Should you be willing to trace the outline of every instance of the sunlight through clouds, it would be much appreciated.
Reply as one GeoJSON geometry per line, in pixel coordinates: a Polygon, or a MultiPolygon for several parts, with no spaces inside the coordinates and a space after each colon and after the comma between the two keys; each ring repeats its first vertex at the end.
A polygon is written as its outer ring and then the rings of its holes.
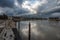
{"type": "Polygon", "coordinates": [[[31,13],[33,14],[37,14],[38,7],[43,5],[44,4],[48,3],[47,0],[38,1],[38,0],[33,1],[31,0],[32,1],[27,0],[29,1],[24,1],[22,4],[22,8],[24,8],[30,10],[31,13]]]}
{"type": "Polygon", "coordinates": [[[37,12],[31,8],[31,3],[30,5],[29,1],[25,1],[22,5],[22,7],[27,9],[30,10],[31,14],[32,12],[35,13],[37,12]]]}

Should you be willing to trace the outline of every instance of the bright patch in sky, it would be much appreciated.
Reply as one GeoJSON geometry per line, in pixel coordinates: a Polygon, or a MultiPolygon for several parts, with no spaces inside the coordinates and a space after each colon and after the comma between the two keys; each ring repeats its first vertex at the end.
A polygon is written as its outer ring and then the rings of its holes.
{"type": "Polygon", "coordinates": [[[16,7],[20,7],[19,8],[21,7],[17,0],[15,0],[15,3],[14,3],[16,7]]]}
{"type": "Polygon", "coordinates": [[[42,1],[34,0],[36,1],[30,0],[32,1],[24,1],[22,4],[22,8],[28,9],[32,14],[37,14],[38,7],[43,5],[44,4],[48,3],[47,2],[47,0],[40,0],[42,1]]]}

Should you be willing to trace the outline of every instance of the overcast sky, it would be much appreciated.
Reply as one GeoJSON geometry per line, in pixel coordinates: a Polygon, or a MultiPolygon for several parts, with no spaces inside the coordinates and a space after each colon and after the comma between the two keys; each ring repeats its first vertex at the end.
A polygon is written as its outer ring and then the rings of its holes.
{"type": "Polygon", "coordinates": [[[46,10],[50,10],[52,8],[56,7],[58,5],[59,7],[60,1],[58,0],[0,0],[0,14],[3,14],[4,13],[8,15],[24,15],[37,14],[41,12],[46,10]]]}

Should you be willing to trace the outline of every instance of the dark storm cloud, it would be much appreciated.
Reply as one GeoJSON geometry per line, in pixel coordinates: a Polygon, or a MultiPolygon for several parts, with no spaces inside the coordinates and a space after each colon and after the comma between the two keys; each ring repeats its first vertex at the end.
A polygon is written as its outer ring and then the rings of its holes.
{"type": "Polygon", "coordinates": [[[0,5],[1,11],[4,11],[1,13],[0,14],[6,13],[5,14],[12,16],[17,14],[17,15],[26,13],[30,12],[27,10],[22,8],[22,7],[18,7],[16,4],[15,6],[15,2],[19,3],[17,4],[20,6],[22,5],[20,5],[19,4],[23,4],[22,3],[23,0],[0,0],[0,5]]]}
{"type": "Polygon", "coordinates": [[[47,0],[47,3],[46,4],[42,4],[42,6],[38,6],[37,11],[37,13],[41,13],[40,12],[51,8],[56,7],[57,3],[57,1],[55,0],[47,0]]]}
{"type": "Polygon", "coordinates": [[[56,6],[58,7],[52,8],[47,10],[42,12],[42,13],[47,14],[55,13],[56,12],[60,12],[60,6],[56,6]]]}
{"type": "Polygon", "coordinates": [[[14,7],[14,2],[16,1],[20,4],[22,4],[22,1],[24,0],[0,0],[0,7],[14,7]]]}
{"type": "Polygon", "coordinates": [[[44,16],[48,17],[52,17],[50,16],[54,13],[60,13],[60,6],[53,8],[51,8],[46,10],[41,12],[41,13],[43,16],[44,18],[44,16]]]}
{"type": "Polygon", "coordinates": [[[17,0],[19,4],[22,4],[23,0],[17,0]]]}
{"type": "Polygon", "coordinates": [[[15,8],[14,10],[16,14],[16,15],[20,15],[25,13],[29,13],[29,10],[28,10],[21,8],[15,8]]]}
{"type": "MultiPolygon", "coordinates": [[[[14,6],[17,6],[13,3],[16,1],[20,4],[21,4],[26,0],[0,0],[0,7],[13,7],[13,8],[10,9],[7,14],[14,14],[12,15],[16,14],[19,15],[20,14],[29,13],[31,11],[21,8],[17,7],[17,8],[14,6]],[[13,9],[15,11],[9,12],[9,11],[13,9]]],[[[38,7],[37,13],[41,13],[39,12],[42,11],[46,9],[47,9],[47,6],[49,10],[51,6],[52,9],[52,4],[54,7],[53,3],[54,5],[56,1],[52,2],[53,1],[50,1],[46,4],[38,7]],[[50,4],[50,2],[51,2],[51,3],[50,4]],[[49,5],[50,5],[50,6],[49,7],[49,5]]],[[[43,13],[50,13],[54,11],[55,10],[50,10],[52,11],[42,12],[43,13]]],[[[5,8],[3,9],[4,11],[5,8]]],[[[9,8],[6,8],[7,9],[9,8]]],[[[57,9],[57,11],[58,11],[58,10],[57,9]]]]}
{"type": "Polygon", "coordinates": [[[5,7],[0,7],[1,10],[0,9],[1,14],[0,12],[0,15],[5,13],[6,15],[13,16],[20,15],[26,13],[30,12],[29,11],[25,9],[21,8],[17,8],[19,7],[15,8],[5,7]],[[4,12],[1,12],[2,10],[4,12]]]}
{"type": "Polygon", "coordinates": [[[14,5],[14,0],[0,0],[0,7],[13,7],[14,5]]]}
{"type": "Polygon", "coordinates": [[[55,13],[51,14],[50,18],[51,17],[60,17],[60,13],[56,12],[58,13],[55,13]]]}

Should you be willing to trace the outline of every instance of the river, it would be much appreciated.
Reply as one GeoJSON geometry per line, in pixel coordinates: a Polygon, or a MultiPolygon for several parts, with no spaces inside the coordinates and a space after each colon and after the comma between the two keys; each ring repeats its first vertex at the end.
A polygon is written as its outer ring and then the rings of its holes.
{"type": "Polygon", "coordinates": [[[22,40],[28,40],[28,36],[29,28],[29,22],[30,22],[31,26],[31,40],[60,40],[60,21],[54,21],[42,20],[34,20],[34,21],[21,21],[20,24],[20,34],[22,38],[22,40]]]}

